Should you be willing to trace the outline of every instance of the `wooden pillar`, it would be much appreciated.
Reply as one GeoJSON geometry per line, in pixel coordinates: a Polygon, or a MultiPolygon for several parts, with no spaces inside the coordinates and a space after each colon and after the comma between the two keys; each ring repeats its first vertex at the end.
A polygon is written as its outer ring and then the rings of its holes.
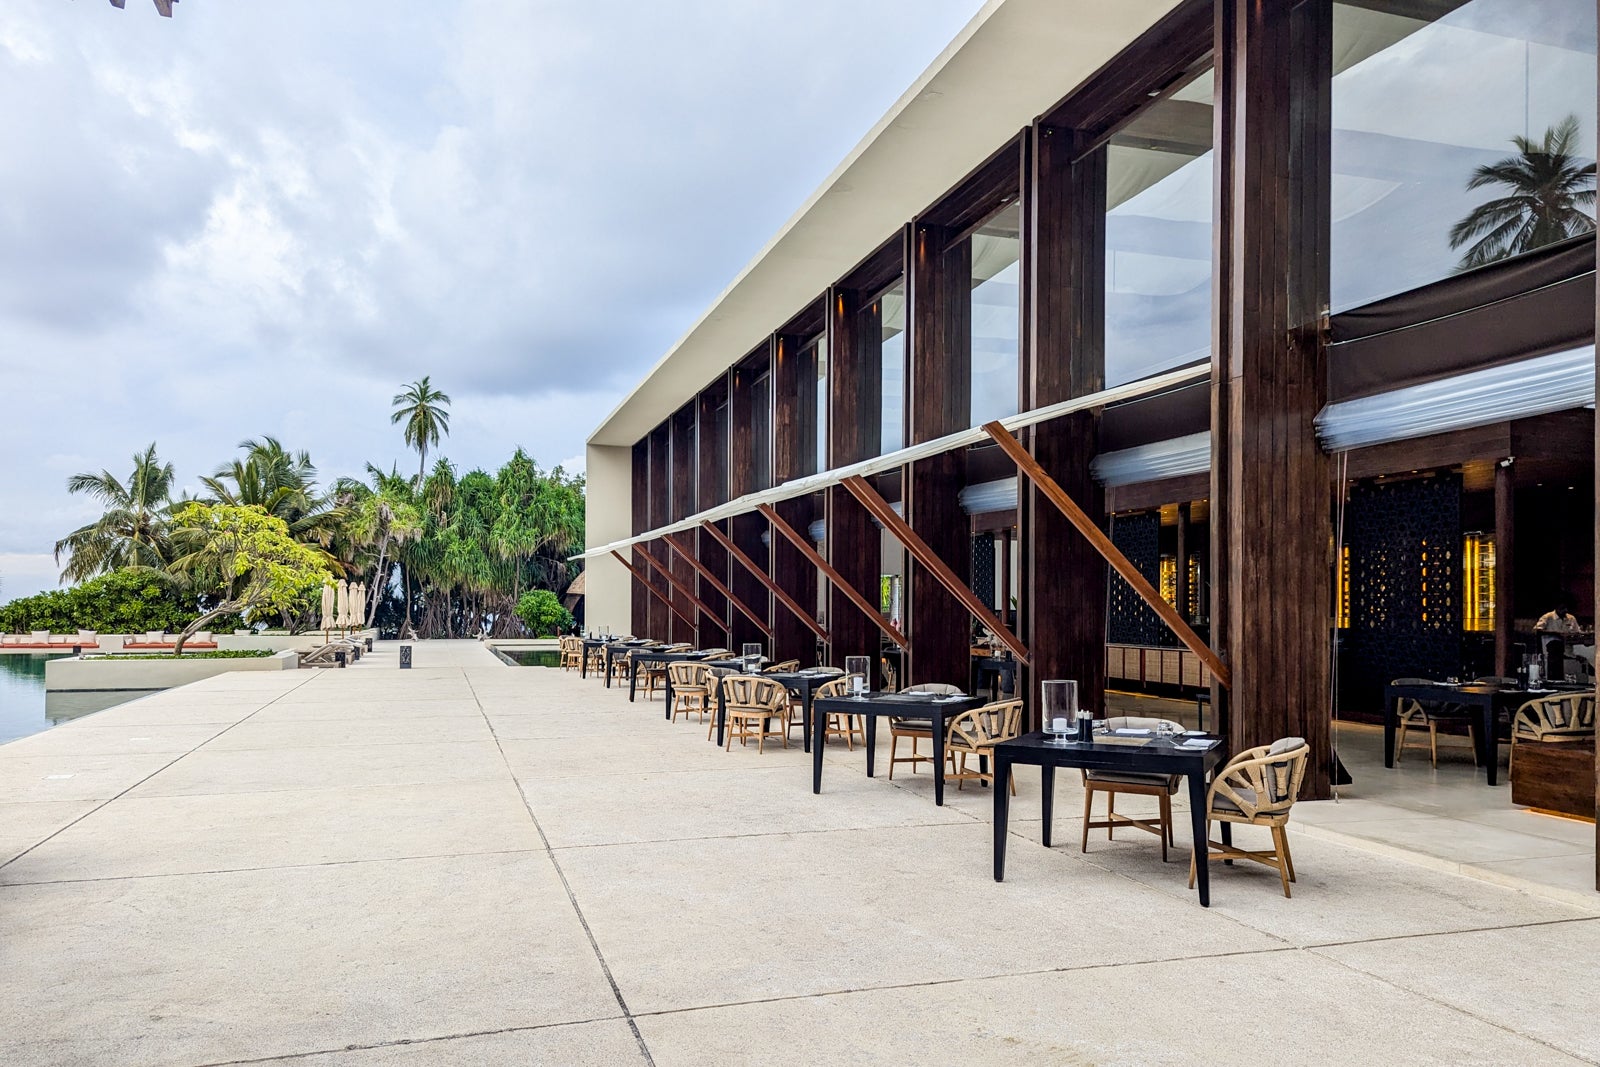
{"type": "MultiPolygon", "coordinates": [[[[726,479],[727,459],[723,419],[725,415],[725,383],[720,383],[701,393],[697,402],[697,498],[699,508],[704,509],[726,502],[726,479]]],[[[696,558],[725,584],[727,571],[727,552],[710,536],[697,529],[680,535],[696,553],[696,558]]],[[[731,616],[739,614],[713,585],[696,575],[696,589],[701,600],[731,626],[733,622],[731,616]]]]}
{"type": "MultiPolygon", "coordinates": [[[[914,232],[908,290],[910,363],[907,388],[911,444],[922,443],[967,427],[970,405],[970,307],[971,265],[970,242],[962,241],[945,248],[954,235],[941,226],[918,224],[914,232]]],[[[969,655],[971,627],[967,611],[926,568],[910,561],[907,588],[910,651],[906,682],[944,682],[965,688],[970,684],[969,655]]],[[[963,583],[970,583],[971,552],[968,522],[959,504],[959,493],[965,483],[965,454],[958,450],[915,462],[908,467],[902,481],[904,518],[963,583]]]]}
{"type": "MultiPolygon", "coordinates": [[[[1106,153],[1103,148],[1086,154],[1075,131],[1038,125],[1033,131],[1030,176],[1024,187],[1024,288],[1030,295],[1024,386],[1025,407],[1033,408],[1096,392],[1104,385],[1104,261],[1106,153]]],[[[1025,676],[1031,716],[1039,706],[1039,682],[1045,679],[1076,679],[1084,705],[1100,713],[1105,708],[1107,568],[1103,557],[1026,478],[1019,497],[1020,547],[1024,559],[1019,620],[1034,663],[1025,676]]],[[[1027,431],[1022,441],[1038,462],[1090,516],[1104,516],[1104,492],[1088,471],[1098,447],[1098,414],[1086,411],[1049,421],[1027,431]]]]}
{"type": "MultiPolygon", "coordinates": [[[[735,499],[756,490],[756,450],[770,448],[770,440],[757,441],[750,431],[753,421],[753,383],[767,368],[751,366],[748,361],[729,374],[730,425],[728,491],[729,499],[735,499]]],[[[763,584],[724,552],[728,576],[726,581],[730,591],[744,603],[764,614],[768,625],[772,623],[773,607],[771,594],[763,584]]],[[[767,523],[757,515],[745,514],[720,524],[732,541],[754,561],[767,561],[767,549],[760,537],[767,523]]],[[[730,621],[734,642],[731,646],[736,652],[743,642],[768,643],[765,635],[738,612],[730,621]]]]}
{"type": "Polygon", "coordinates": [[[1291,735],[1306,738],[1313,750],[1302,797],[1313,799],[1331,796],[1330,640],[1331,592],[1329,465],[1317,442],[1313,422],[1326,397],[1326,351],[1322,325],[1328,301],[1327,237],[1329,221],[1332,31],[1331,0],[1267,3],[1254,0],[1220,0],[1216,8],[1218,158],[1226,160],[1218,193],[1229,206],[1215,293],[1227,311],[1219,324],[1217,392],[1223,394],[1221,421],[1213,421],[1214,467],[1227,469],[1221,507],[1213,507],[1213,533],[1230,565],[1226,578],[1225,643],[1232,680],[1226,729],[1235,752],[1291,735]]]}
{"type": "MultiPolygon", "coordinates": [[[[874,457],[881,451],[881,306],[862,306],[862,295],[854,290],[834,290],[829,294],[830,416],[828,423],[830,466],[836,467],[874,457]]],[[[865,508],[840,486],[833,486],[827,492],[825,548],[828,560],[842,578],[876,604],[881,570],[881,536],[865,508]]],[[[876,657],[881,644],[880,631],[839,591],[830,586],[827,623],[830,636],[828,663],[842,666],[846,657],[861,655],[876,657]]]]}
{"type": "Polygon", "coordinates": [[[1188,531],[1190,515],[1190,503],[1182,501],[1177,505],[1175,607],[1186,621],[1193,622],[1188,609],[1189,591],[1189,583],[1187,563],[1188,553],[1188,531]]]}
{"type": "MultiPolygon", "coordinates": [[[[696,404],[690,403],[675,413],[670,422],[670,464],[671,472],[669,522],[685,518],[698,510],[696,485],[699,462],[695,440],[696,404]]],[[[685,590],[692,590],[696,576],[689,564],[668,550],[664,542],[657,540],[652,554],[665,565],[685,590]]],[[[720,640],[723,635],[713,627],[706,634],[674,613],[670,621],[671,632],[675,641],[699,642],[702,637],[720,640]]],[[[674,587],[669,590],[674,604],[684,616],[702,623],[699,610],[689,597],[674,587]]]]}
{"type": "Polygon", "coordinates": [[[1515,672],[1512,649],[1515,620],[1514,587],[1515,529],[1514,514],[1515,470],[1512,459],[1500,460],[1496,467],[1494,489],[1495,521],[1495,571],[1493,592],[1495,603],[1495,675],[1506,676],[1515,672]]]}
{"type": "MultiPolygon", "coordinates": [[[[632,457],[631,517],[633,534],[638,535],[651,529],[649,509],[649,473],[650,441],[647,435],[634,445],[632,457]]],[[[630,576],[630,614],[629,627],[634,634],[646,634],[651,624],[651,603],[654,599],[636,579],[630,576]]],[[[630,553],[635,568],[642,573],[647,568],[642,555],[635,551],[630,553]]]]}
{"type": "MultiPolygon", "coordinates": [[[[772,359],[773,425],[773,484],[777,484],[816,472],[816,366],[813,348],[801,348],[803,338],[781,333],[773,339],[772,359]]],[[[818,574],[813,564],[787,539],[769,530],[771,571],[775,583],[814,616],[818,600],[818,574]]],[[[775,611],[771,620],[774,631],[772,657],[779,660],[798,659],[802,667],[816,665],[816,636],[790,610],[775,611]]],[[[814,503],[810,495],[779,502],[775,507],[781,518],[793,528],[806,533],[814,517],[814,503]]]]}
{"type": "MultiPolygon", "coordinates": [[[[1600,569],[1600,417],[1595,421],[1594,476],[1595,484],[1593,522],[1595,534],[1592,559],[1600,569]]],[[[1596,733],[1596,779],[1595,786],[1596,852],[1595,869],[1596,889],[1600,891],[1600,731],[1596,733]]],[[[1600,628],[1600,575],[1596,576],[1594,595],[1594,619],[1600,628]]],[[[1597,290],[1596,309],[1597,331],[1600,331],[1600,275],[1597,275],[1597,290]]],[[[1596,346],[1596,364],[1597,380],[1600,380],[1600,346],[1596,346]]],[[[1600,98],[1600,72],[1597,72],[1597,98],[1600,98]]]]}

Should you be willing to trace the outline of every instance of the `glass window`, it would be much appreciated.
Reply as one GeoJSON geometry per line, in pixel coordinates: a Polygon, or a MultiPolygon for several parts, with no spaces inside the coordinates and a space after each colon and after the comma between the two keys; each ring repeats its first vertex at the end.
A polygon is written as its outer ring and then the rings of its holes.
{"type": "Polygon", "coordinates": [[[971,378],[970,425],[977,425],[1017,413],[1019,385],[1018,375],[1020,220],[1020,206],[1014,203],[996,213],[971,236],[971,378]]]}
{"type": "Polygon", "coordinates": [[[1334,5],[1331,291],[1333,311],[1347,309],[1593,229],[1596,84],[1596,5],[1590,0],[1472,0],[1432,5],[1438,17],[1415,17],[1426,5],[1408,5],[1407,15],[1374,10],[1367,4],[1334,5]]]}
{"type": "Polygon", "coordinates": [[[772,418],[770,374],[763,374],[751,383],[751,422],[750,429],[752,440],[753,462],[752,466],[753,482],[752,490],[757,491],[771,487],[772,474],[772,418]]]}
{"type": "Polygon", "coordinates": [[[714,413],[715,432],[713,438],[716,442],[717,452],[712,468],[713,481],[710,488],[711,496],[704,506],[720,503],[727,501],[727,458],[729,442],[729,407],[724,399],[717,406],[714,413]]]}
{"type": "Polygon", "coordinates": [[[881,336],[881,430],[879,456],[904,448],[904,429],[905,322],[906,310],[905,288],[903,282],[896,285],[881,297],[878,303],[877,315],[881,336]]]}
{"type": "Polygon", "coordinates": [[[1148,107],[1112,138],[1107,148],[1105,355],[1106,385],[1118,385],[1207,358],[1210,348],[1213,199],[1212,128],[1214,77],[1209,70],[1148,107]]]}
{"type": "Polygon", "coordinates": [[[815,369],[815,398],[814,415],[815,461],[813,473],[828,470],[828,363],[826,346],[822,337],[812,345],[810,357],[815,369]]]}

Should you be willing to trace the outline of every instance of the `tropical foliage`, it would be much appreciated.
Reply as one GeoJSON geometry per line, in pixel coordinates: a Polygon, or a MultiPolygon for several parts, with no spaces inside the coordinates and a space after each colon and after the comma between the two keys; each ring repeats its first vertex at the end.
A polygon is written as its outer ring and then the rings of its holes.
{"type": "MultiPolygon", "coordinates": [[[[140,604],[120,614],[77,607],[67,614],[55,600],[48,609],[63,626],[5,624],[5,630],[94,628],[107,633],[206,627],[214,611],[247,612],[252,623],[268,619],[292,630],[314,630],[320,619],[320,581],[294,595],[245,595],[255,578],[245,545],[272,520],[297,548],[295,567],[308,567],[313,558],[323,573],[368,583],[368,621],[387,633],[421,636],[522,635],[526,626],[517,609],[529,592],[545,591],[556,606],[578,569],[565,559],[584,543],[584,481],[559,467],[546,471],[520,448],[497,470],[461,471],[444,457],[427,458],[449,431],[448,397],[424,377],[396,396],[392,420],[424,465],[416,477],[368,464],[362,478],[341,477],[322,483],[310,455],[269,436],[242,441],[237,455],[201,478],[198,499],[178,499],[173,465],[160,459],[154,443],[134,458],[133,472],[123,479],[104,471],[73,476],[68,491],[96,499],[104,513],[56,544],[64,580],[89,584],[43,596],[88,598],[101,585],[140,604]],[[156,619],[151,595],[135,596],[131,583],[156,582],[171,608],[156,619]]],[[[538,626],[571,625],[570,616],[539,617],[538,626]]],[[[41,605],[27,608],[27,619],[38,618],[41,605]]],[[[263,580],[274,572],[263,562],[263,580]]]]}
{"type": "MultiPolygon", "coordinates": [[[[155,571],[131,568],[99,576],[74,586],[15,600],[0,607],[0,632],[22,633],[44,630],[59,634],[83,629],[115,634],[142,633],[150,631],[179,632],[199,615],[198,601],[181,590],[176,582],[155,571]]],[[[233,629],[238,620],[214,620],[213,629],[233,629]]]]}
{"type": "Polygon", "coordinates": [[[570,629],[573,624],[573,616],[562,604],[555,594],[545,589],[537,589],[524,593],[517,603],[516,613],[531,634],[538,637],[554,636],[570,629]]]}
{"type": "Polygon", "coordinates": [[[1464,271],[1595,230],[1596,164],[1576,155],[1579,133],[1578,118],[1570,116],[1546,130],[1540,142],[1521,136],[1511,138],[1519,154],[1477,168],[1466,186],[1470,191],[1494,186],[1505,194],[1476,208],[1452,228],[1449,237],[1452,248],[1468,247],[1458,266],[1464,271]]]}

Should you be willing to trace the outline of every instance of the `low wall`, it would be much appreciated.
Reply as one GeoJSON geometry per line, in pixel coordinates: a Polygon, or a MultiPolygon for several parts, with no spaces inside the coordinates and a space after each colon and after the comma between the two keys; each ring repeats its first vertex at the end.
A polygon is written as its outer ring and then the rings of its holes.
{"type": "Polygon", "coordinates": [[[281,651],[270,657],[250,659],[200,659],[188,658],[137,659],[112,656],[52,659],[45,664],[46,691],[156,690],[173,688],[223,674],[241,671],[278,671],[299,669],[299,655],[293,651],[281,651]]]}
{"type": "MultiPolygon", "coordinates": [[[[218,650],[238,650],[263,649],[275,652],[315,648],[327,643],[321,630],[293,635],[282,634],[240,635],[228,633],[213,633],[212,638],[216,643],[218,650]]],[[[143,640],[145,635],[98,634],[95,639],[99,647],[85,650],[87,654],[119,652],[126,642],[143,640]]],[[[0,644],[0,653],[37,653],[42,650],[23,648],[10,648],[0,644]]],[[[352,631],[351,637],[378,639],[377,630],[352,631]]],[[[71,652],[71,642],[65,642],[59,647],[51,647],[50,652],[71,652]]],[[[61,640],[71,635],[53,635],[53,639],[61,640]]],[[[176,635],[168,634],[168,640],[174,639],[176,635]]]]}

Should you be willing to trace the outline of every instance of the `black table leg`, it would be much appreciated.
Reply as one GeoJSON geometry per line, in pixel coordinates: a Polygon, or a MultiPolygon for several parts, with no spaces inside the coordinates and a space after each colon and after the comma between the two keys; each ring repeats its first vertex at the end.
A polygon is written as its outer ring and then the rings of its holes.
{"type": "Polygon", "coordinates": [[[603,652],[603,661],[604,687],[610,689],[612,682],[613,664],[612,651],[608,645],[603,652]]]}
{"type": "Polygon", "coordinates": [[[1398,699],[1389,698],[1386,693],[1384,709],[1384,766],[1391,769],[1394,765],[1395,745],[1397,723],[1397,715],[1398,699]]]}
{"type": "Polygon", "coordinates": [[[587,665],[589,661],[590,650],[586,646],[582,650],[580,669],[580,679],[586,679],[587,675],[587,665]]]}
{"type": "Polygon", "coordinates": [[[664,716],[668,721],[672,721],[672,708],[673,700],[672,679],[669,665],[664,678],[664,690],[665,712],[664,716]]]}
{"type": "MultiPolygon", "coordinates": [[[[1204,773],[1194,773],[1187,776],[1191,814],[1193,853],[1199,902],[1204,907],[1209,907],[1209,854],[1204,773]]],[[[1223,823],[1224,837],[1228,837],[1228,826],[1223,823]]]]}
{"type": "MultiPolygon", "coordinates": [[[[993,873],[995,882],[1003,881],[1007,832],[1009,801],[1009,790],[1001,787],[994,790],[993,827],[993,873]]],[[[1008,775],[1010,771],[1010,762],[1002,755],[997,753],[994,763],[998,783],[1001,775],[1008,775]]]]}
{"type": "MultiPolygon", "coordinates": [[[[1220,835],[1224,845],[1232,846],[1232,826],[1231,822],[1223,821],[1219,823],[1220,835]]],[[[1227,859],[1223,861],[1225,866],[1233,867],[1233,859],[1227,859]]]]}
{"type": "Polygon", "coordinates": [[[871,713],[864,714],[867,774],[869,778],[874,777],[875,762],[876,726],[876,719],[871,713]]]}
{"type": "Polygon", "coordinates": [[[1483,701],[1481,722],[1477,731],[1477,744],[1482,762],[1487,767],[1487,783],[1491,786],[1498,785],[1498,747],[1496,741],[1497,716],[1494,699],[1491,697],[1483,701]]]}
{"type": "Polygon", "coordinates": [[[717,706],[715,718],[716,728],[716,743],[718,747],[723,747],[725,739],[726,719],[726,698],[720,679],[717,683],[717,706]]]}
{"type": "MultiPolygon", "coordinates": [[[[979,754],[979,769],[981,774],[988,775],[990,761],[988,756],[979,754]]],[[[987,779],[980,779],[980,786],[984,788],[988,788],[990,783],[987,779]]]]}
{"type": "Polygon", "coordinates": [[[812,724],[814,714],[812,700],[812,691],[809,684],[803,684],[801,693],[803,726],[802,733],[803,751],[809,753],[813,744],[812,733],[812,724]]]}
{"type": "MultiPolygon", "coordinates": [[[[1055,769],[1054,764],[1046,762],[1041,765],[1042,796],[1041,803],[1043,827],[1042,832],[1042,843],[1047,849],[1052,845],[1055,769]]],[[[996,762],[997,773],[996,780],[996,791],[1002,793],[1010,793],[1006,783],[999,778],[998,771],[1001,762],[997,753],[996,762]]]]}
{"type": "Polygon", "coordinates": [[[822,726],[826,721],[826,715],[815,717],[818,736],[813,739],[811,752],[812,760],[813,794],[820,794],[824,749],[822,731],[822,726]]]}
{"type": "Polygon", "coordinates": [[[629,672],[630,679],[629,692],[629,703],[634,702],[636,693],[639,665],[638,659],[630,656],[629,663],[630,667],[629,672]]]}
{"type": "Polygon", "coordinates": [[[945,720],[942,715],[936,714],[931,719],[934,728],[932,740],[935,768],[935,800],[937,806],[942,806],[944,801],[945,743],[945,720]]]}

